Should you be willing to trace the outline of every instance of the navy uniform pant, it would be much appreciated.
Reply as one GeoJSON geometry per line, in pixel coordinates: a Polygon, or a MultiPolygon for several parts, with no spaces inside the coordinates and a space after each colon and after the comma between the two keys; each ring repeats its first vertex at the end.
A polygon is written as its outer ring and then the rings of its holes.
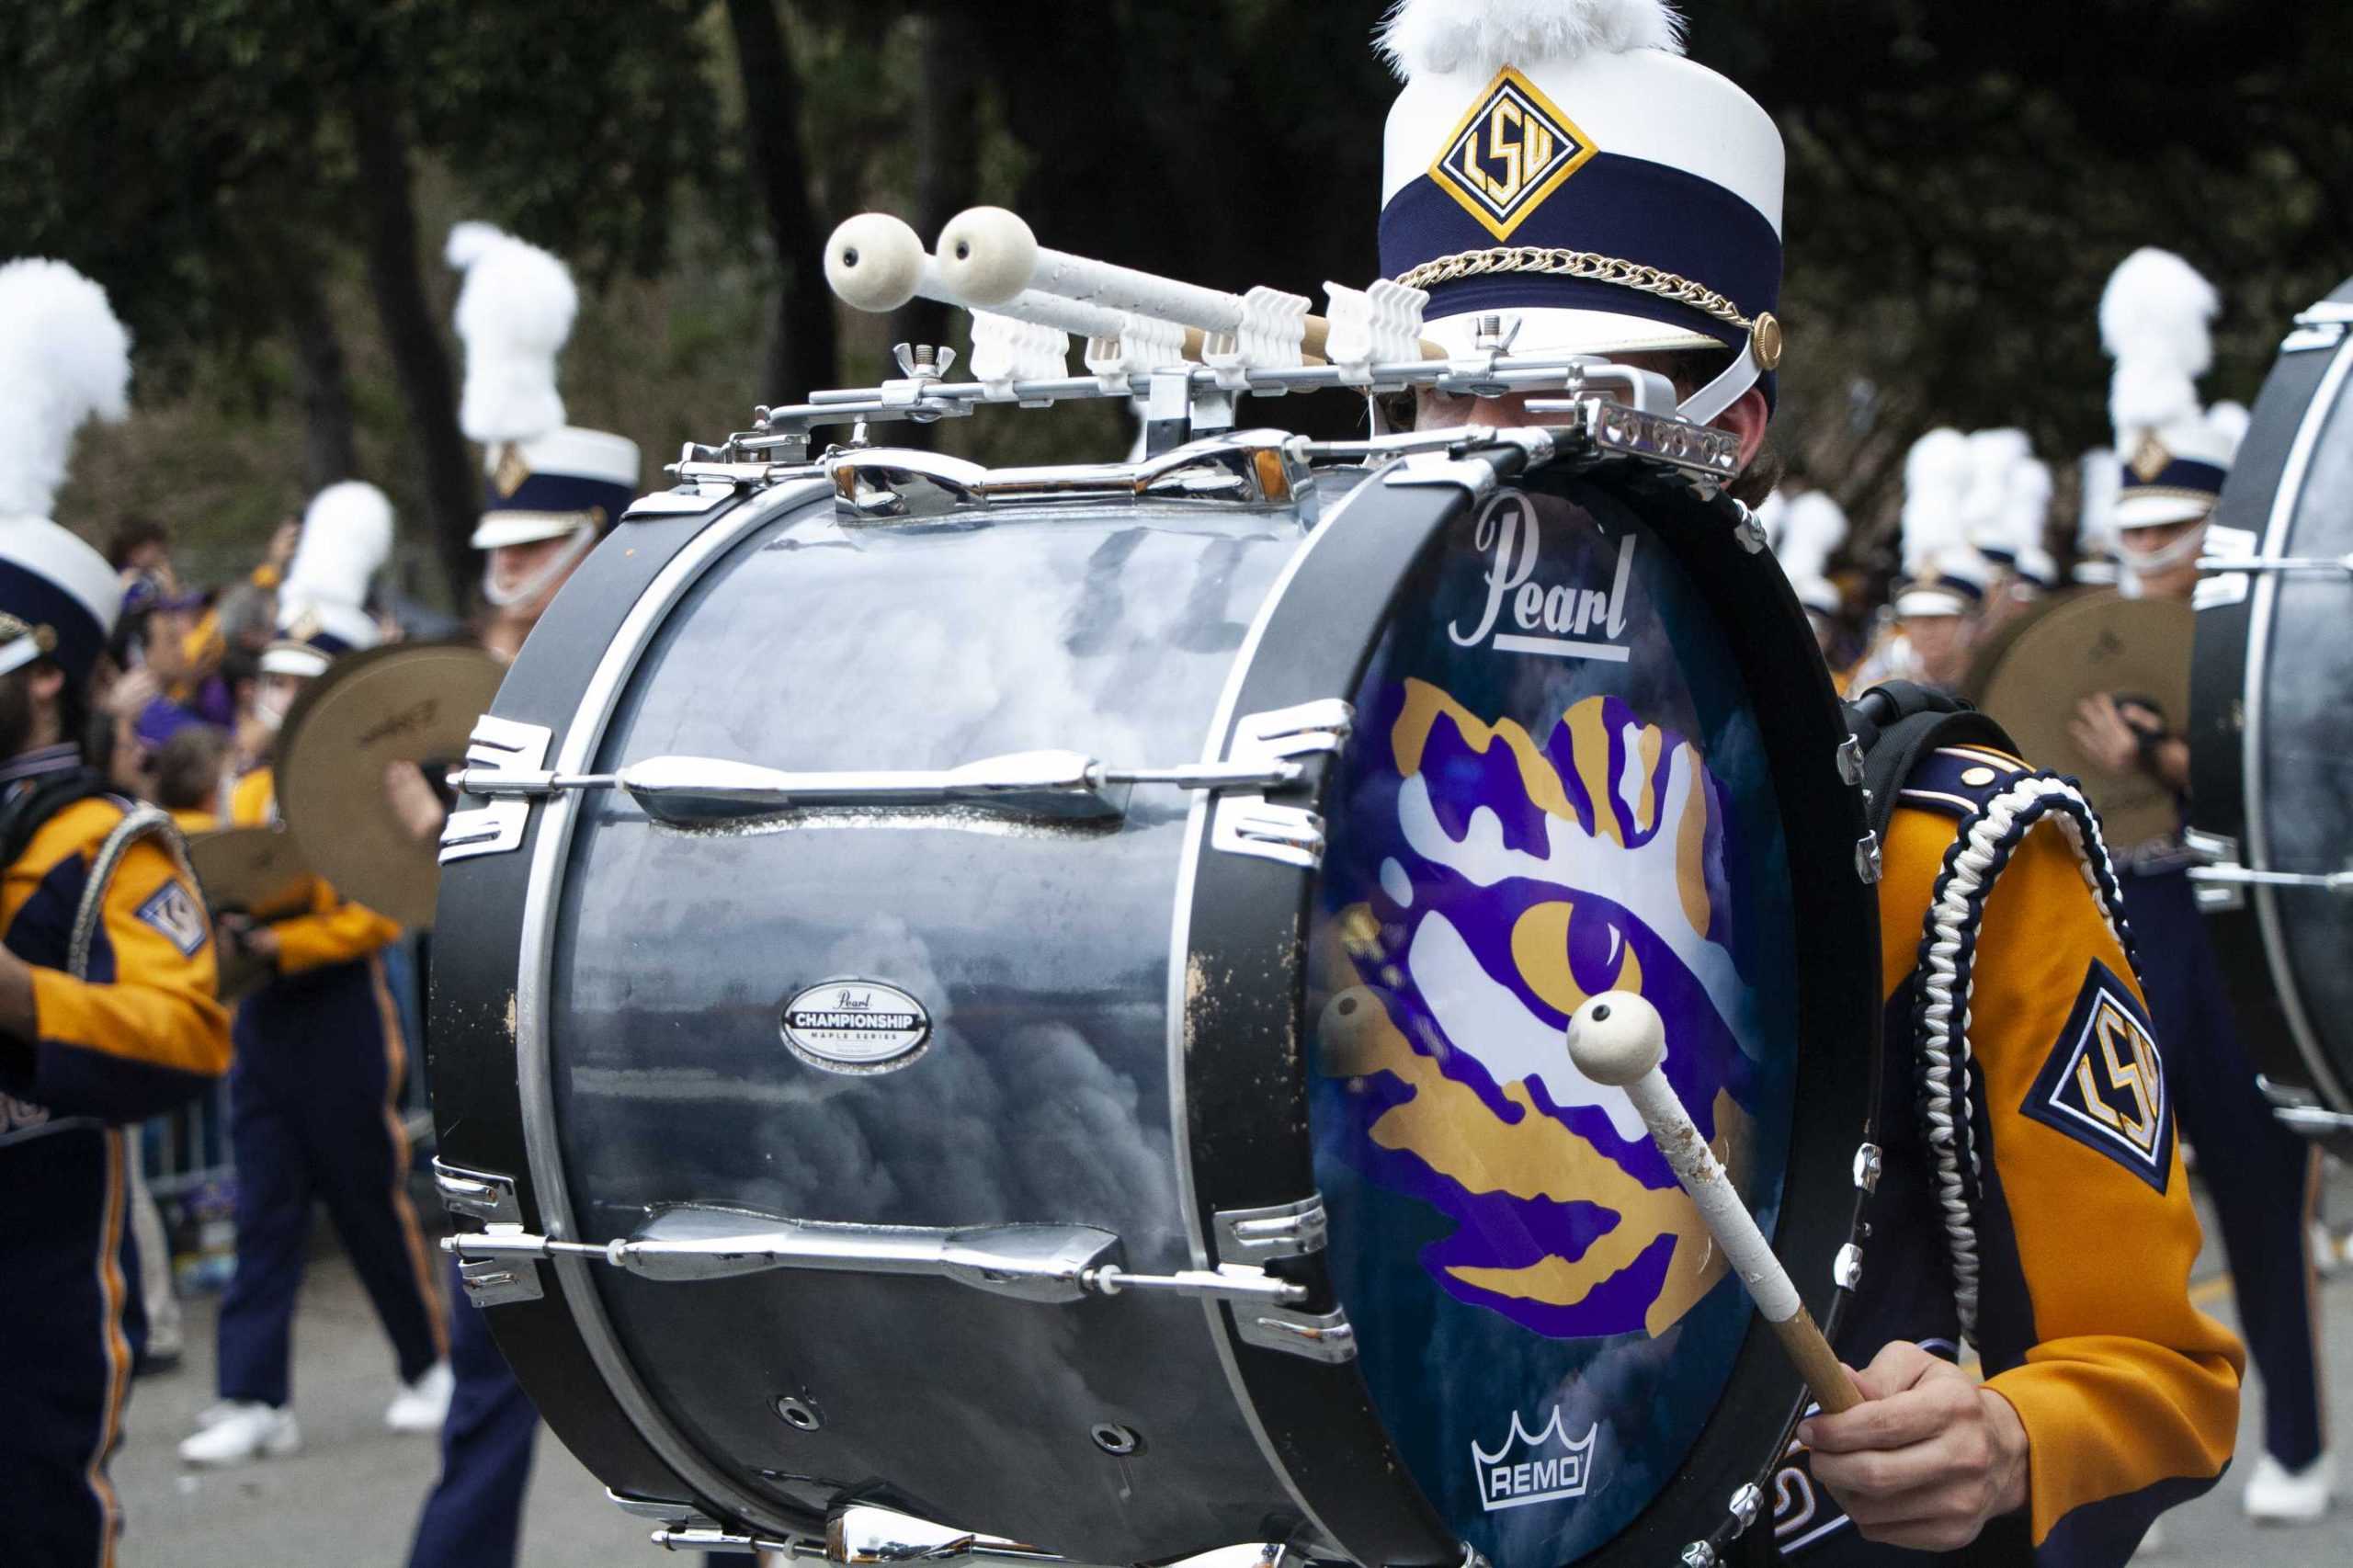
{"type": "Polygon", "coordinates": [[[2323,1447],[2308,1223],[2315,1153],[2308,1142],[2281,1126],[2256,1085],[2256,1071],[2240,1039],[2208,934],[2186,870],[2122,876],[2123,903],[2181,1128],[2199,1155],[2198,1169],[2217,1211],[2243,1331],[2264,1386],[2266,1449],[2283,1466],[2299,1471],[2315,1460],[2323,1447]]]}
{"type": "Polygon", "coordinates": [[[408,1561],[409,1568],[514,1568],[539,1417],[493,1340],[481,1312],[465,1304],[454,1258],[449,1268],[450,1298],[455,1304],[449,1334],[455,1392],[441,1437],[441,1471],[420,1516],[408,1561]]]}
{"type": "Polygon", "coordinates": [[[446,1354],[441,1311],[422,1230],[406,1192],[409,1151],[396,1102],[406,1065],[396,1010],[374,957],[272,983],[241,1004],[234,1022],[231,1131],[236,1167],[236,1260],[219,1321],[219,1391],[222,1398],[283,1406],[290,1400],[290,1324],[303,1267],[313,1199],[322,1200],[392,1344],[401,1381],[413,1381],[446,1354]]]}
{"type": "Polygon", "coordinates": [[[26,1128],[11,1113],[17,1102],[0,1100],[0,1344],[6,1368],[0,1379],[0,1560],[17,1568],[108,1568],[121,1514],[106,1471],[120,1435],[122,1411],[143,1328],[126,1210],[125,1133],[90,1124],[26,1128]]]}

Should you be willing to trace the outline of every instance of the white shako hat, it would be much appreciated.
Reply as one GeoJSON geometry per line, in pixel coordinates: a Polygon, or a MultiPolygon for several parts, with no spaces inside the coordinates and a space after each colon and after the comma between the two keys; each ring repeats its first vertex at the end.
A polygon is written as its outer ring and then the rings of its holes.
{"type": "Polygon", "coordinates": [[[1827,617],[1838,615],[1844,609],[1843,597],[1826,574],[1829,559],[1847,540],[1850,527],[1846,514],[1830,496],[1817,489],[1792,496],[1775,495],[1782,503],[1778,513],[1778,528],[1770,531],[1773,552],[1791,584],[1802,605],[1809,611],[1827,617]]]}
{"type": "Polygon", "coordinates": [[[74,436],[86,418],[120,421],[128,413],[130,337],[99,286],[61,262],[23,258],[0,266],[0,674],[47,657],[77,687],[87,680],[114,628],[122,597],[119,580],[102,554],[48,516],[66,474],[74,436]]]}
{"type": "Polygon", "coordinates": [[[310,676],[320,675],[342,653],[372,647],[380,641],[379,627],[365,607],[372,577],[389,556],[393,536],[393,512],[382,491],[363,482],[342,482],[321,491],[307,507],[298,547],[278,592],[278,637],[265,650],[259,665],[264,673],[310,676]]]}
{"type": "Polygon", "coordinates": [[[559,538],[585,528],[593,532],[617,519],[636,497],[642,461],[636,443],[615,434],[567,426],[555,368],[577,313],[577,292],[567,268],[556,256],[483,222],[461,222],[452,227],[444,255],[464,276],[454,315],[467,361],[459,421],[465,436],[483,447],[486,481],[483,510],[470,543],[482,550],[559,538]]]}
{"type": "Polygon", "coordinates": [[[1970,470],[1970,439],[1958,430],[1940,427],[1920,437],[1907,455],[1904,472],[1905,494],[1902,517],[1902,576],[1893,607],[1900,618],[1969,615],[1981,604],[1993,572],[1989,564],[1970,542],[1962,502],[1970,470]]]}
{"type": "Polygon", "coordinates": [[[1424,334],[1459,354],[1472,349],[1480,315],[1510,314],[1520,322],[1513,352],[1600,355],[1729,347],[1737,351],[1724,379],[1686,410],[1711,419],[1763,376],[1769,399],[1783,345],[1777,311],[1782,273],[1783,143],[1768,114],[1734,83],[1682,57],[1682,19],[1665,0],[1399,0],[1381,31],[1378,47],[1406,84],[1387,118],[1380,244],[1381,272],[1430,293],[1424,334]]]}
{"type": "Polygon", "coordinates": [[[2245,428],[2244,411],[2223,404],[2211,414],[2200,404],[2196,383],[2211,364],[2211,322],[2221,307],[2213,286],[2178,255],[2146,246],[2127,257],[2111,275],[2100,301],[2099,320],[2104,346],[2115,363],[2109,404],[2121,471],[2112,525],[2120,531],[2198,520],[2212,512],[2245,428]]]}

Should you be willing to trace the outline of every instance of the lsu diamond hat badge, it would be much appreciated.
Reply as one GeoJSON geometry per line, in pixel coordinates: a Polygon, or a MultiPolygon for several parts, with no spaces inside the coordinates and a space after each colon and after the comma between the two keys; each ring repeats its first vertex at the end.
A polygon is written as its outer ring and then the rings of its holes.
{"type": "Polygon", "coordinates": [[[1428,172],[1433,181],[1469,211],[1498,241],[1507,240],[1519,224],[1598,152],[1593,141],[1515,67],[1502,68],[1453,130],[1428,172]]]}

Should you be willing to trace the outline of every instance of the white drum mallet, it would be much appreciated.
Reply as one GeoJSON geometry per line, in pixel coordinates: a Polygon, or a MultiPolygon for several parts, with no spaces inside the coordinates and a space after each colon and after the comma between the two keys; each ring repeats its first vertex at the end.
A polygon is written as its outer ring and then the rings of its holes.
{"type": "Polygon", "coordinates": [[[1697,1206],[1710,1232],[1826,1415],[1842,1413],[1863,1400],[1821,1332],[1724,1169],[1696,1128],[1661,1068],[1665,1048],[1664,1022],[1654,1005],[1632,992],[1609,992],[1591,998],[1573,1015],[1566,1034],[1567,1048],[1578,1070],[1597,1084],[1624,1088],[1676,1176],[1697,1206]]]}

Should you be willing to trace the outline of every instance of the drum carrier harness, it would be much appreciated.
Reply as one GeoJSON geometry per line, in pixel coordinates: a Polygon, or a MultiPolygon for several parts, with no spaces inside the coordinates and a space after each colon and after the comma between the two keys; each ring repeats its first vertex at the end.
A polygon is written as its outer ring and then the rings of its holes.
{"type": "MultiPolygon", "coordinates": [[[[1969,1007],[1978,933],[1994,884],[2033,827],[2047,818],[2062,831],[2128,960],[2138,968],[2115,874],[2095,811],[2072,778],[2048,770],[2027,770],[1962,816],[1931,891],[1915,968],[1918,977],[1912,1025],[1920,1116],[1945,1228],[1959,1318],[1964,1334],[1976,1336],[1980,1266],[1976,1217],[1983,1194],[1981,1137],[1971,1114],[1973,1074],[1969,1007]]],[[[1955,696],[1897,680],[1875,687],[1843,707],[1862,753],[1866,810],[1872,832],[1882,845],[1913,771],[1940,747],[1967,744],[2017,755],[2017,747],[1998,723],[1955,696]]]]}

